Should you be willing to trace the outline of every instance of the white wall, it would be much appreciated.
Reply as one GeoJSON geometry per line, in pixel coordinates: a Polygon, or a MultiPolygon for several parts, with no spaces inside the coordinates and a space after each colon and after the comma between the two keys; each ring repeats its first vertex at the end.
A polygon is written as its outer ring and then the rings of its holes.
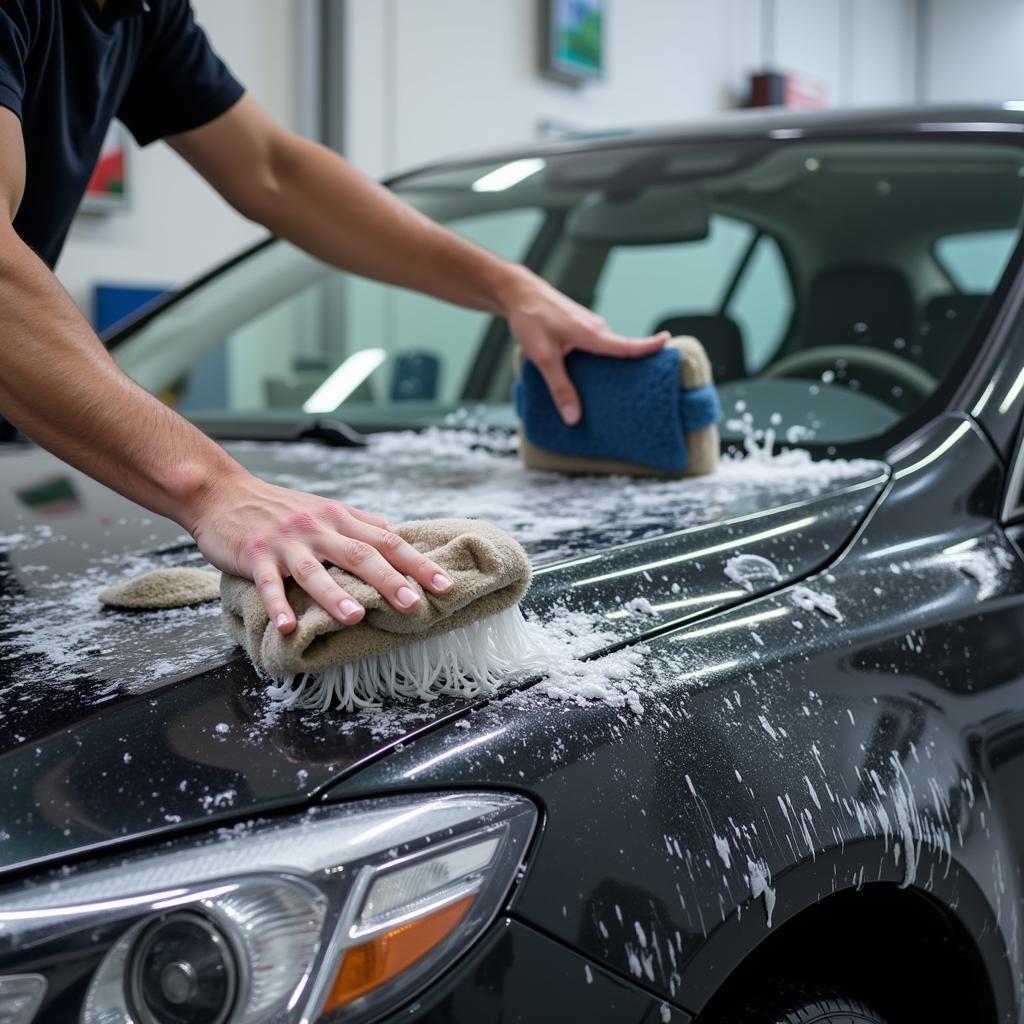
{"type": "Polygon", "coordinates": [[[917,34],[919,0],[846,0],[851,13],[849,17],[850,59],[849,91],[844,101],[849,105],[865,106],[915,103],[916,97],[918,39],[917,34]]]}
{"type": "Polygon", "coordinates": [[[826,83],[834,106],[889,105],[912,102],[915,86],[916,0],[775,0],[775,64],[785,70],[796,70],[815,76],[826,83]]]}
{"type": "Polygon", "coordinates": [[[1024,3],[1016,0],[923,0],[925,4],[926,46],[925,100],[936,102],[1024,100],[1024,3]]]}
{"type": "Polygon", "coordinates": [[[608,6],[606,81],[577,89],[543,79],[538,72],[539,3],[527,0],[348,0],[346,51],[347,152],[358,165],[377,175],[435,158],[469,150],[517,143],[536,137],[539,120],[548,119],[585,129],[678,122],[734,107],[745,91],[747,75],[773,57],[775,66],[813,76],[825,82],[833,105],[910,102],[913,96],[915,0],[710,0],[612,0],[608,6]],[[763,32],[765,17],[772,17],[774,32],[763,32]]]}
{"type": "MultiPolygon", "coordinates": [[[[132,148],[130,169],[131,209],[107,215],[79,215],[57,268],[58,276],[84,311],[89,311],[92,284],[97,280],[158,285],[183,283],[266,233],[234,213],[167,145],[156,143],[143,150],[132,148]]],[[[295,125],[300,117],[297,73],[298,29],[294,3],[275,0],[193,0],[195,11],[217,51],[258,100],[286,124],[295,125]]]]}

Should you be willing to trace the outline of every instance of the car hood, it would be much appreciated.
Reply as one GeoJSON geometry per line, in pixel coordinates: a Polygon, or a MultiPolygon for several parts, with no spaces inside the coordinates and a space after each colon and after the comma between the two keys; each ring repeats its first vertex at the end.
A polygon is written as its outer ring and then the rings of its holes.
{"type": "MultiPolygon", "coordinates": [[[[13,448],[0,453],[0,773],[7,791],[0,841],[0,871],[135,838],[297,803],[409,738],[466,713],[467,703],[448,699],[357,715],[284,713],[267,699],[264,686],[222,629],[218,606],[133,615],[102,608],[97,596],[104,587],[153,568],[205,564],[186,534],[34,448],[13,448]]],[[[463,430],[376,435],[367,449],[333,449],[310,444],[242,443],[229,448],[250,470],[273,482],[331,496],[398,520],[453,515],[488,519],[517,536],[531,556],[536,578],[523,606],[528,616],[541,621],[567,609],[595,625],[575,646],[581,657],[657,635],[680,623],[724,609],[819,569],[850,537],[887,480],[887,468],[878,462],[812,462],[804,452],[726,460],[714,476],[681,481],[575,478],[521,471],[510,436],[463,430]],[[737,553],[769,558],[776,571],[751,579],[735,572],[737,553]]]]}

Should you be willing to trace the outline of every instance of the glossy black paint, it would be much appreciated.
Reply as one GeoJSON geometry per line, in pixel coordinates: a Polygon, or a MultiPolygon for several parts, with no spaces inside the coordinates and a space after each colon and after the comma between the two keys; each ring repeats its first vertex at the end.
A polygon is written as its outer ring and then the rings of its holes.
{"type": "MultiPolygon", "coordinates": [[[[52,857],[84,854],[108,845],[287,805],[425,729],[466,713],[466,704],[452,700],[402,708],[378,722],[364,716],[272,715],[262,685],[225,636],[216,608],[154,616],[102,610],[87,574],[109,560],[114,577],[157,565],[189,564],[198,558],[172,525],[149,520],[113,493],[76,476],[83,507],[61,520],[61,533],[44,536],[0,567],[0,656],[7,655],[0,690],[5,697],[0,772],[6,780],[7,841],[0,843],[0,866],[19,870],[52,857]],[[40,654],[18,618],[26,614],[33,630],[49,615],[54,631],[75,637],[85,629],[85,647],[62,686],[51,680],[65,652],[40,654]],[[83,594],[64,609],[56,605],[70,587],[83,594]],[[144,545],[150,554],[128,554],[144,545]]],[[[472,460],[458,450],[427,462],[413,452],[402,469],[407,507],[427,508],[438,472],[457,477],[464,498],[499,487],[505,474],[522,492],[523,509],[539,512],[551,501],[576,525],[585,506],[590,513],[590,527],[527,542],[540,566],[525,608],[541,616],[556,602],[571,608],[604,610],[617,643],[633,641],[750,598],[723,573],[729,555],[744,552],[771,557],[790,580],[809,574],[843,543],[884,487],[888,472],[876,462],[824,489],[812,478],[780,488],[764,482],[702,489],[694,525],[673,532],[670,524],[688,519],[673,490],[670,502],[649,502],[649,539],[632,539],[639,517],[628,527],[630,494],[624,493],[600,516],[582,493],[574,511],[561,491],[545,497],[556,481],[526,481],[513,459],[472,460]],[[636,616],[622,611],[620,601],[639,586],[652,602],[651,614],[636,616]]],[[[327,468],[348,486],[384,487],[375,453],[256,446],[237,453],[265,478],[287,482],[305,467],[310,476],[327,468]]],[[[36,451],[1,457],[14,463],[7,480],[35,479],[56,469],[56,461],[36,451]]],[[[0,491],[0,506],[13,506],[16,490],[0,491]]],[[[656,483],[644,494],[660,496],[656,483]]],[[[24,517],[17,524],[34,535],[24,517]]]]}
{"type": "Polygon", "coordinates": [[[793,604],[791,587],[651,642],[642,719],[601,706],[571,711],[497,702],[471,716],[470,730],[437,730],[339,786],[334,797],[416,786],[471,786],[499,780],[533,794],[548,812],[544,834],[512,911],[689,1012],[699,1011],[742,959],[770,934],[764,898],[752,894],[752,870],[769,875],[777,900],[772,916],[773,929],[829,894],[869,884],[915,887],[952,909],[980,943],[1002,1020],[1014,1019],[1020,979],[1021,834],[1015,782],[1024,766],[1012,726],[1024,705],[1024,673],[1017,640],[1024,625],[1024,565],[992,518],[1000,496],[1001,470],[988,442],[966,419],[950,417],[936,423],[913,453],[894,464],[894,482],[855,540],[809,585],[837,596],[842,622],[793,604]],[[1005,562],[992,593],[979,597],[979,583],[963,571],[956,546],[1005,562]],[[998,737],[998,772],[990,769],[992,737],[998,737]],[[921,535],[921,507],[929,508],[927,535],[921,535]]]}
{"type": "MultiPolygon", "coordinates": [[[[783,493],[763,483],[724,495],[694,521],[666,503],[638,523],[625,496],[596,515],[586,493],[576,496],[586,528],[534,536],[529,545],[539,570],[528,608],[541,615],[561,598],[611,617],[641,578],[656,614],[607,618],[619,644],[645,643],[642,716],[598,703],[583,708],[546,701],[527,687],[471,707],[452,701],[403,710],[383,724],[332,717],[271,716],[257,681],[205,612],[155,624],[109,616],[83,635],[66,629],[63,592],[87,594],[71,613],[97,616],[91,574],[187,563],[195,557],[182,535],[32,448],[0,449],[0,523],[5,534],[28,535],[0,556],[0,878],[12,884],[89,852],[322,800],[443,786],[504,787],[530,794],[544,810],[544,826],[504,920],[400,1017],[418,1020],[661,1020],[689,1020],[705,1009],[745,962],[786,945],[821,905],[837,908],[836,932],[811,931],[812,941],[840,934],[861,901],[888,914],[875,941],[911,948],[924,905],[963,967],[947,990],[967,989],[971,1021],[1022,1021],[1024,702],[1024,527],[1000,523],[1003,488],[1024,405],[1024,291],[1018,261],[945,413],[855,478],[783,493]],[[765,554],[784,566],[784,578],[771,589],[731,594],[723,560],[740,550],[765,554]],[[25,506],[25,487],[57,476],[70,486],[74,506],[60,517],[25,506]],[[47,615],[65,640],[67,678],[57,678],[50,654],[23,641],[47,630],[47,615]],[[800,584],[836,597],[841,620],[795,603],[800,584]],[[693,603],[671,607],[673,582],[693,603]]],[[[686,135],[727,139],[924,131],[1021,137],[1020,112],[971,110],[881,115],[764,116],[686,135]]],[[[238,451],[252,469],[272,479],[320,474],[318,490],[330,494],[341,469],[360,468],[358,453],[252,444],[238,451]]],[[[495,469],[452,454],[409,469],[421,514],[438,514],[437,481],[461,493],[482,494],[495,469]]],[[[896,962],[872,965],[879,979],[946,992],[941,974],[921,979],[896,962]]],[[[526,494],[522,508],[563,502],[563,496],[526,494]]],[[[564,145],[582,150],[616,143],[578,140],[564,145]]],[[[381,485],[364,467],[360,487],[381,485]]]]}

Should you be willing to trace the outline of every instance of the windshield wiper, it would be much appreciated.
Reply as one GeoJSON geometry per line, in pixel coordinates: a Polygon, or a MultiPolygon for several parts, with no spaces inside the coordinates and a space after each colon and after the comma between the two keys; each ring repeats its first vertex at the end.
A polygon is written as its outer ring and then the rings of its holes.
{"type": "Polygon", "coordinates": [[[318,440],[330,447],[366,447],[369,443],[367,437],[345,422],[340,420],[332,419],[317,419],[300,431],[299,438],[303,440],[318,440]]]}
{"type": "Polygon", "coordinates": [[[331,418],[319,418],[314,420],[286,421],[245,420],[241,419],[206,421],[198,418],[192,421],[202,430],[219,441],[238,441],[242,440],[288,442],[317,441],[329,447],[366,447],[368,443],[367,437],[343,421],[331,418]]]}

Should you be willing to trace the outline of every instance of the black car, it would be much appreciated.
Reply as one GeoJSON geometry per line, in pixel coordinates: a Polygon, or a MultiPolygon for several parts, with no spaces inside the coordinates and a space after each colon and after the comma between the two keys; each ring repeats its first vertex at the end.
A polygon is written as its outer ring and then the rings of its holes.
{"type": "Polygon", "coordinates": [[[530,266],[627,333],[664,329],[700,337],[713,361],[725,411],[721,471],[688,481],[569,478],[520,470],[509,397],[513,349],[504,323],[334,272],[272,239],[116,330],[108,342],[123,368],[207,430],[259,475],[401,518],[456,514],[485,517],[512,531],[531,552],[536,576],[523,608],[551,650],[545,677],[514,677],[488,700],[397,704],[372,713],[304,712],[281,707],[227,637],[215,606],[134,615],[100,609],[97,591],[146,568],[202,563],[189,538],[17,437],[0,447],[0,1020],[124,1024],[246,1024],[306,1021],[557,1022],[1024,1021],[1024,560],[1024,454],[1023,112],[1008,108],[736,117],[683,129],[583,138],[428,168],[390,183],[405,199],[478,242],[530,266]]]}

